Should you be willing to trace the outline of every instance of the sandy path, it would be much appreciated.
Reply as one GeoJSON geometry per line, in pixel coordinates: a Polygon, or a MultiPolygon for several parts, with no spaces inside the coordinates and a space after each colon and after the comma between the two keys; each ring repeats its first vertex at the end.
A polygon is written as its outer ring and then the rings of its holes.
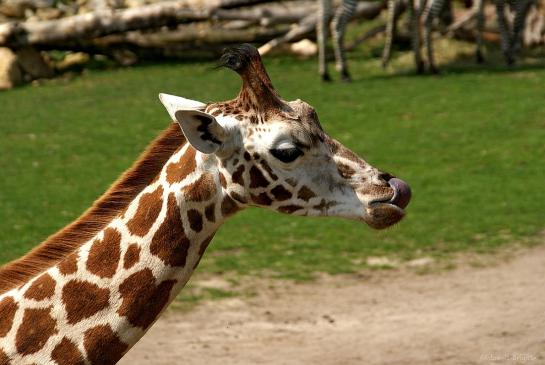
{"type": "Polygon", "coordinates": [[[545,247],[538,247],[517,255],[514,259],[484,268],[466,267],[438,274],[418,275],[408,272],[378,272],[368,276],[359,276],[324,278],[316,283],[270,287],[264,285],[257,297],[246,299],[229,299],[205,303],[189,313],[180,314],[168,313],[120,363],[126,365],[151,364],[155,365],[178,364],[212,365],[261,364],[310,364],[314,365],[367,364],[417,365],[430,364],[545,364],[545,247]]]}

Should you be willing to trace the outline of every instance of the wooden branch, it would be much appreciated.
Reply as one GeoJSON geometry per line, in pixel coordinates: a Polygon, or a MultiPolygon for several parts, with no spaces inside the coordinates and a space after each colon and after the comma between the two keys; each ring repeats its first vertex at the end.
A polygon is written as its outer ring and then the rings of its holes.
{"type": "Polygon", "coordinates": [[[137,53],[139,48],[147,49],[175,48],[184,44],[184,50],[187,49],[186,45],[202,44],[203,45],[220,45],[245,42],[265,42],[285,32],[285,29],[271,29],[255,28],[244,30],[227,30],[222,27],[218,28],[211,27],[205,31],[200,27],[196,25],[188,25],[172,31],[163,31],[152,33],[144,33],[136,31],[110,35],[98,38],[68,42],[52,43],[42,48],[44,50],[54,49],[61,50],[69,50],[89,53],[94,54],[111,54],[110,50],[114,50],[118,48],[127,49],[137,53]]]}
{"type": "Polygon", "coordinates": [[[188,9],[188,1],[166,1],[131,9],[115,10],[102,10],[91,13],[77,15],[56,20],[33,22],[13,22],[0,25],[0,46],[19,47],[26,45],[41,45],[98,37],[121,32],[154,28],[188,21],[203,20],[209,19],[215,11],[220,11],[227,8],[231,9],[245,5],[268,2],[271,0],[217,0],[213,4],[201,9],[188,9]]]}

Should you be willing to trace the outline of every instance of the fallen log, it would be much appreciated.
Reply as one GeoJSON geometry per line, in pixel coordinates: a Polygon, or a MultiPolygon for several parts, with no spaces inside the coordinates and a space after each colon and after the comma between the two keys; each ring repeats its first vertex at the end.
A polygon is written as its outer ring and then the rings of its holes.
{"type": "Polygon", "coordinates": [[[130,9],[116,10],[100,10],[95,12],[67,17],[56,20],[32,22],[13,22],[0,25],[0,46],[17,47],[32,45],[37,46],[76,40],[94,38],[111,34],[135,30],[141,30],[162,27],[189,21],[208,20],[217,11],[221,13],[221,9],[229,9],[252,4],[269,2],[272,0],[217,0],[200,9],[189,8],[189,1],[167,1],[130,9]]]}
{"type": "Polygon", "coordinates": [[[196,45],[202,45],[209,49],[223,48],[227,44],[246,42],[263,43],[286,32],[286,28],[273,29],[261,28],[240,29],[228,30],[222,27],[209,27],[204,29],[202,24],[190,24],[174,30],[164,30],[152,33],[144,33],[137,31],[115,34],[97,38],[56,43],[45,45],[41,50],[63,50],[81,52],[92,54],[101,54],[111,56],[119,49],[129,50],[140,58],[140,54],[147,54],[159,55],[164,48],[167,55],[170,50],[187,50],[196,45]]]}

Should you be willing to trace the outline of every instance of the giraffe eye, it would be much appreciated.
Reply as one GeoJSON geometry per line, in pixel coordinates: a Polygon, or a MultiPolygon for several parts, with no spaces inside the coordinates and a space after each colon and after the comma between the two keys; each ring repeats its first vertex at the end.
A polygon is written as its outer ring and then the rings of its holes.
{"type": "Polygon", "coordinates": [[[296,147],[290,147],[292,148],[272,149],[270,150],[271,154],[275,157],[281,161],[285,163],[289,163],[294,161],[299,157],[303,155],[303,151],[296,147]]]}

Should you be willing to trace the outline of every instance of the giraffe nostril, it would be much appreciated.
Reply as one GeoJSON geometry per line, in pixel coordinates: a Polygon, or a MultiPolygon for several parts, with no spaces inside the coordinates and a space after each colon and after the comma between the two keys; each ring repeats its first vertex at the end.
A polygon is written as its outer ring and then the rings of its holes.
{"type": "Polygon", "coordinates": [[[394,178],[396,177],[390,174],[385,172],[381,172],[379,175],[379,179],[383,181],[386,184],[384,185],[389,185],[389,181],[394,178]]]}

